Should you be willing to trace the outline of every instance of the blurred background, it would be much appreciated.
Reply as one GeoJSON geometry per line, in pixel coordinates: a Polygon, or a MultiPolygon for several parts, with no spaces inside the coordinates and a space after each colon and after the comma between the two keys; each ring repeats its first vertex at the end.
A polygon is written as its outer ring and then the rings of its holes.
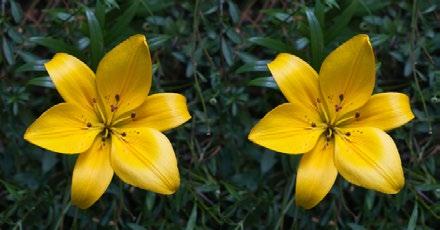
{"type": "Polygon", "coordinates": [[[391,0],[319,0],[315,1],[249,0],[236,1],[228,0],[132,0],[128,1],[108,0],[86,1],[48,0],[0,0],[0,39],[0,229],[189,229],[300,229],[304,228],[379,229],[437,229],[440,225],[440,67],[440,2],[436,0],[395,1],[391,0]],[[72,171],[76,156],[52,153],[25,142],[22,137],[26,127],[44,111],[62,101],[42,65],[57,52],[67,52],[79,58],[94,69],[103,55],[122,40],[135,33],[146,34],[154,64],[152,92],[177,92],[187,96],[192,120],[166,134],[173,144],[178,160],[182,183],[179,191],[173,196],[163,196],[128,186],[115,177],[107,191],[95,205],[85,211],[70,205],[70,187],[72,171]],[[342,42],[359,33],[369,34],[376,55],[377,69],[376,92],[389,91],[405,93],[410,96],[415,119],[405,126],[391,132],[401,154],[406,180],[405,188],[396,195],[386,195],[351,185],[339,177],[328,196],[309,212],[294,205],[295,174],[300,157],[276,153],[250,143],[247,138],[250,128],[270,110],[286,101],[271,77],[265,64],[281,52],[292,53],[304,59],[318,70],[324,57],[342,42]]]}

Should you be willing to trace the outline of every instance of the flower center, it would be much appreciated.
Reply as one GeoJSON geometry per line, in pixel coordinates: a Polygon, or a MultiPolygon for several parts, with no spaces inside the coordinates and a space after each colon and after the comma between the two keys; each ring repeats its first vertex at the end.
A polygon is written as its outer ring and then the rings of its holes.
{"type": "Polygon", "coordinates": [[[109,138],[111,137],[112,131],[110,126],[106,125],[106,127],[105,125],[101,133],[102,142],[103,141],[104,141],[109,138]]]}

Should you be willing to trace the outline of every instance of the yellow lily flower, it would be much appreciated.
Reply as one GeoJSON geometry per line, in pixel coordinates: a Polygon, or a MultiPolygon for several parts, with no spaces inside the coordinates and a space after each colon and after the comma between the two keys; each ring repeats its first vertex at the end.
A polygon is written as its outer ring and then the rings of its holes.
{"type": "Polygon", "coordinates": [[[179,188],[180,180],[175,153],[171,144],[165,135],[160,132],[179,126],[191,118],[183,95],[172,93],[159,93],[148,96],[152,80],[152,67],[148,45],[143,35],[134,35],[121,43],[104,56],[98,66],[96,74],[85,64],[76,58],[64,53],[58,53],[45,66],[57,90],[65,101],[52,107],[42,114],[27,130],[23,137],[29,142],[51,151],[67,154],[80,153],[73,171],[71,194],[72,203],[83,209],[89,207],[99,199],[110,183],[114,173],[125,182],[134,186],[162,194],[172,194],[179,188]]]}
{"type": "Polygon", "coordinates": [[[318,75],[312,67],[298,57],[288,54],[280,54],[268,66],[277,84],[288,101],[269,112],[251,131],[248,138],[256,144],[281,153],[296,154],[305,153],[302,157],[297,171],[295,196],[296,204],[307,209],[314,207],[322,200],[332,187],[339,172],[346,180],[356,185],[390,194],[396,194],[404,185],[404,177],[399,154],[395,144],[390,136],[384,132],[402,125],[414,118],[407,95],[399,93],[380,93],[372,95],[375,82],[375,61],[373,51],[367,35],[357,35],[334,50],[324,61],[318,75]]]}

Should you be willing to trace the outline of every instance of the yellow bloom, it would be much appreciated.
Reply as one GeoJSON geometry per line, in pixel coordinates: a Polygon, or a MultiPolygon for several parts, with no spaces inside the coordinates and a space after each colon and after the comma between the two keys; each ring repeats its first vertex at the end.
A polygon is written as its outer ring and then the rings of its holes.
{"type": "Polygon", "coordinates": [[[367,35],[357,35],[337,48],[324,60],[318,76],[314,69],[298,57],[288,54],[280,54],[268,66],[276,82],[289,103],[282,104],[268,113],[250,132],[249,139],[255,143],[275,151],[290,154],[305,153],[300,162],[296,182],[296,204],[305,208],[311,208],[321,201],[331,188],[339,172],[346,180],[356,185],[390,194],[396,194],[404,185],[404,178],[399,154],[395,144],[390,136],[384,132],[402,125],[414,118],[407,95],[397,93],[380,93],[372,95],[375,82],[375,63],[373,51],[367,35]]]}
{"type": "Polygon", "coordinates": [[[58,53],[45,66],[54,84],[65,102],[54,106],[42,114],[27,130],[24,137],[27,141],[51,151],[68,154],[81,153],[76,162],[73,173],[71,193],[72,203],[81,208],[88,208],[99,199],[110,183],[114,172],[126,183],[144,189],[163,194],[173,194],[179,186],[180,181],[176,158],[171,143],[161,132],[178,126],[190,119],[184,95],[170,93],[160,93],[147,96],[150,89],[152,78],[152,67],[148,45],[143,35],[135,35],[121,43],[104,56],[98,66],[96,74],[85,64],[76,58],[67,54],[58,53]]]}

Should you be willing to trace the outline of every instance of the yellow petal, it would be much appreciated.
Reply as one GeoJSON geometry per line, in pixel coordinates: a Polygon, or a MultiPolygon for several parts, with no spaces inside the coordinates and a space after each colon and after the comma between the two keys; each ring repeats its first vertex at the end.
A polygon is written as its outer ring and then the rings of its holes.
{"type": "Polygon", "coordinates": [[[134,35],[121,43],[114,48],[108,53],[104,57],[99,64],[97,71],[97,88],[104,106],[104,109],[108,120],[116,118],[120,115],[137,107],[143,103],[150,89],[152,77],[152,67],[149,50],[145,37],[142,35],[134,35]]]}
{"type": "Polygon", "coordinates": [[[338,119],[343,115],[360,107],[366,103],[372,94],[375,82],[375,63],[373,51],[367,35],[357,35],[346,42],[333,51],[324,61],[321,67],[319,80],[320,82],[320,88],[327,105],[330,116],[333,122],[338,119]]]}
{"type": "Polygon", "coordinates": [[[395,194],[404,186],[404,177],[399,154],[396,146],[391,137],[380,129],[368,127],[369,128],[350,128],[338,129],[338,133],[335,138],[335,164],[338,171],[345,179],[352,183],[366,188],[375,190],[389,194],[395,194]]]}
{"type": "Polygon", "coordinates": [[[115,129],[115,133],[112,137],[112,143],[111,162],[116,174],[125,182],[131,185],[158,193],[163,194],[171,194],[177,191],[180,181],[176,158],[171,144],[165,135],[156,130],[149,128],[121,128],[115,129]]]}
{"type": "Polygon", "coordinates": [[[80,154],[75,164],[72,180],[71,196],[73,204],[83,209],[88,208],[98,200],[106,190],[113,176],[113,170],[110,163],[110,157],[111,143],[109,139],[106,141],[102,141],[101,137],[97,137],[94,142],[91,148],[85,152],[80,154]]]}
{"type": "Polygon", "coordinates": [[[301,59],[293,55],[282,53],[277,56],[275,60],[268,64],[268,66],[277,84],[289,102],[296,103],[303,103],[307,106],[314,107],[316,106],[316,102],[319,96],[318,74],[316,72],[312,67],[301,59]]]}
{"type": "Polygon", "coordinates": [[[50,61],[45,64],[46,69],[56,88],[65,101],[88,110],[93,110],[93,106],[92,102],[95,97],[96,100],[95,76],[92,70],[88,66],[78,59],[70,55],[63,53],[58,53],[50,61]]]}
{"type": "Polygon", "coordinates": [[[410,105],[409,98],[405,94],[397,93],[380,93],[372,96],[369,101],[354,114],[350,115],[358,118],[352,119],[350,123],[347,123],[347,127],[374,127],[379,128],[383,130],[390,130],[398,127],[403,125],[413,119],[414,115],[411,110],[410,105]]]}
{"type": "Polygon", "coordinates": [[[147,127],[156,129],[160,131],[165,131],[176,127],[188,121],[191,117],[188,111],[186,102],[186,98],[182,95],[174,93],[159,93],[147,97],[144,103],[139,107],[129,114],[126,115],[130,117],[129,121],[123,123],[124,127],[147,127]]]}
{"type": "Polygon", "coordinates": [[[101,128],[94,112],[86,110],[69,103],[62,103],[54,106],[42,114],[26,131],[23,138],[34,144],[51,151],[62,153],[80,153],[85,151],[90,148],[96,136],[101,130],[101,128]]]}
{"type": "Polygon", "coordinates": [[[315,145],[319,137],[324,130],[321,123],[319,116],[316,112],[307,107],[300,104],[285,103],[277,107],[271,111],[253,127],[248,137],[252,142],[275,151],[291,154],[296,154],[310,151],[315,145]]]}
{"type": "Polygon", "coordinates": [[[296,204],[305,208],[310,209],[319,203],[326,195],[329,192],[335,181],[337,176],[337,170],[334,164],[333,157],[334,159],[334,145],[333,141],[327,141],[325,136],[321,136],[313,150],[303,155],[299,164],[296,181],[296,194],[295,196],[296,204]]]}

